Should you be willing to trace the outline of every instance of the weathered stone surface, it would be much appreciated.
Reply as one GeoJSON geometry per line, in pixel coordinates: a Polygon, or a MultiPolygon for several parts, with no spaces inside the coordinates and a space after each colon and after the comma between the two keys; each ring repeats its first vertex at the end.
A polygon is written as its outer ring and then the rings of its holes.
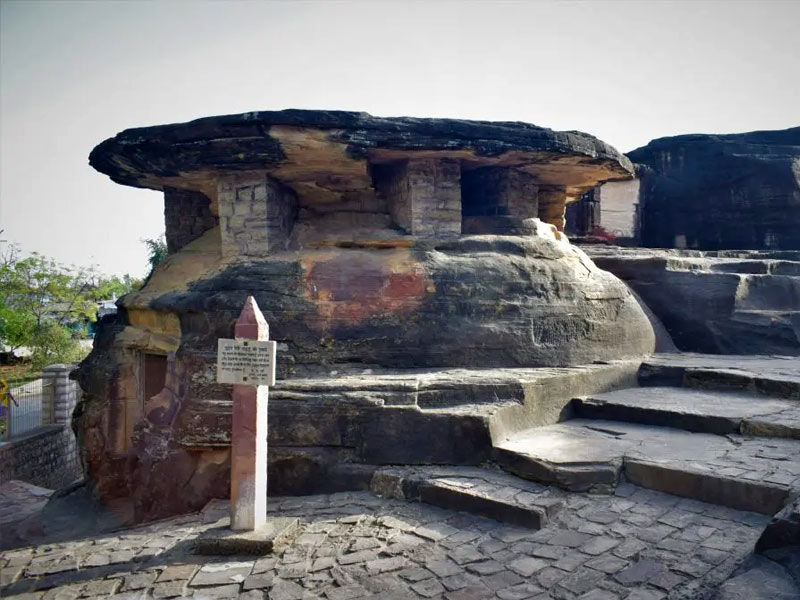
{"type": "Polygon", "coordinates": [[[792,400],[760,398],[743,393],[698,390],[687,388],[661,387],[642,387],[615,391],[575,400],[575,415],[582,418],[633,422],[705,433],[725,434],[732,433],[749,433],[762,436],[800,438],[800,403],[792,400]]]}
{"type": "Polygon", "coordinates": [[[721,251],[717,252],[637,249],[588,245],[582,247],[600,267],[613,273],[628,283],[660,320],[679,349],[686,351],[731,354],[771,354],[800,355],[800,252],[721,251]]]}
{"type": "Polygon", "coordinates": [[[800,583],[793,579],[791,575],[778,564],[759,556],[752,556],[739,572],[721,585],[713,600],[792,600],[800,597],[800,583]]]}
{"type": "Polygon", "coordinates": [[[164,191],[164,210],[166,233],[166,241],[169,253],[174,253],[219,224],[219,218],[211,212],[210,199],[201,193],[192,191],[166,187],[164,191]]]}
{"type": "Polygon", "coordinates": [[[544,527],[563,505],[562,494],[558,491],[499,472],[467,467],[412,467],[408,468],[387,468],[376,471],[372,478],[371,491],[385,497],[420,501],[450,509],[459,510],[513,524],[538,529],[544,527]]]}
{"type": "MultiPolygon", "coordinates": [[[[537,393],[507,378],[478,385],[470,374],[467,385],[453,377],[436,388],[435,377],[416,377],[419,370],[560,367],[641,357],[654,349],[653,329],[635,298],[619,280],[596,267],[560,233],[565,202],[603,181],[631,178],[631,163],[614,149],[586,134],[556,132],[526,124],[402,118],[385,120],[360,113],[291,110],[216,117],[186,123],[125,131],[94,148],[90,164],[122,184],[164,190],[170,257],[153,272],[142,289],[122,299],[116,320],[107,322],[77,376],[86,395],[76,416],[88,472],[102,497],[133,495],[139,519],[200,508],[209,498],[225,496],[230,467],[230,389],[214,380],[216,339],[231,336],[233,320],[249,294],[257,300],[278,343],[278,378],[296,385],[277,386],[271,403],[270,468],[280,491],[306,491],[334,478],[348,464],[476,464],[488,458],[492,432],[533,419],[529,399],[537,393]],[[391,370],[401,378],[335,388],[325,381],[341,374],[367,374],[391,370]],[[465,224],[465,218],[503,220],[465,224]],[[529,407],[499,414],[510,405],[529,407]]],[[[563,395],[541,402],[549,422],[566,407],[563,395]]],[[[350,483],[363,486],[368,469],[346,475],[350,483]]]]}
{"type": "MultiPolygon", "coordinates": [[[[269,426],[269,476],[272,493],[318,492],[368,488],[374,464],[414,463],[476,464],[489,457],[492,440],[533,425],[554,423],[568,412],[571,397],[635,385],[639,361],[622,361],[571,368],[497,369],[441,369],[426,371],[377,370],[369,375],[360,371],[323,378],[282,379],[270,392],[269,426]]],[[[135,445],[132,454],[141,456],[141,463],[122,464],[108,460],[105,473],[117,468],[118,479],[99,479],[105,499],[127,492],[138,502],[140,511],[161,510],[179,511],[196,509],[210,497],[226,497],[231,420],[229,400],[212,402],[191,402],[172,430],[162,430],[170,436],[171,449],[156,437],[154,446],[135,445]],[[168,493],[172,480],[137,472],[141,464],[160,465],[157,469],[186,469],[181,474],[192,482],[177,496],[168,493]],[[151,485],[134,485],[143,479],[151,485]]],[[[103,440],[97,431],[88,439],[103,440]]],[[[88,449],[98,454],[103,446],[88,449]]],[[[95,454],[96,465],[104,457],[95,454]]]]}
{"type": "Polygon", "coordinates": [[[722,135],[685,135],[654,140],[647,145],[628,153],[631,160],[645,166],[637,171],[641,179],[639,203],[642,244],[648,246],[708,249],[737,248],[800,249],[800,126],[789,129],[722,135]]]}
{"type": "Polygon", "coordinates": [[[774,516],[761,535],[756,544],[755,552],[765,553],[771,550],[792,546],[800,547],[800,498],[795,498],[793,502],[788,504],[774,516]]]}
{"type": "MultiPolygon", "coordinates": [[[[279,344],[279,376],[315,375],[391,367],[509,367],[577,364],[651,352],[654,336],[645,316],[624,286],[556,238],[484,236],[444,242],[436,248],[380,250],[338,248],[301,254],[276,254],[273,260],[222,265],[201,237],[171,257],[140,292],[123,300],[120,317],[100,334],[93,354],[80,370],[79,378],[86,395],[77,415],[87,463],[104,496],[129,493],[143,496],[136,506],[139,515],[165,514],[199,508],[208,498],[226,495],[231,392],[213,381],[215,338],[230,337],[233,318],[249,291],[256,297],[279,344]],[[166,354],[167,376],[161,393],[148,399],[142,398],[138,358],[144,353],[166,354]],[[201,269],[193,274],[185,263],[199,256],[201,269]],[[170,493],[171,485],[181,485],[182,494],[170,493]]],[[[285,426],[273,419],[277,434],[293,437],[292,445],[311,446],[330,441],[358,450],[367,462],[479,462],[488,448],[487,428],[471,416],[455,417],[382,406],[406,393],[374,390],[371,383],[363,389],[342,390],[342,394],[363,398],[361,407],[334,402],[335,413],[310,414],[305,422],[293,418],[306,409],[292,400],[290,387],[273,395],[274,416],[286,415],[285,426]],[[399,439],[402,431],[415,432],[422,445],[399,439]],[[381,432],[389,432],[398,443],[391,446],[381,432]],[[280,394],[286,393],[286,408],[281,408],[280,394]],[[451,455],[435,452],[437,443],[451,455]],[[413,458],[397,453],[404,448],[413,458]],[[457,437],[441,437],[447,430],[457,437]]],[[[526,394],[493,394],[503,386],[481,385],[452,393],[433,387],[415,392],[419,404],[462,404],[482,396],[481,402],[517,402],[526,394]]],[[[520,389],[510,381],[505,390],[520,389]]]]}
{"type": "Polygon", "coordinates": [[[525,431],[495,445],[496,458],[505,468],[525,478],[559,485],[568,489],[607,491],[615,487],[622,472],[631,481],[641,486],[740,509],[772,514],[781,508],[800,485],[800,440],[763,439],[737,435],[720,436],[645,425],[608,421],[575,420],[525,431]]]}
{"type": "Polygon", "coordinates": [[[775,398],[800,399],[800,358],[789,356],[723,355],[682,353],[680,354],[658,354],[647,358],[643,361],[639,370],[639,381],[641,385],[654,386],[672,385],[713,390],[723,390],[767,396],[775,398]]]}
{"type": "Polygon", "coordinates": [[[369,185],[365,159],[383,164],[416,152],[426,152],[431,156],[463,160],[471,166],[514,166],[537,177],[539,182],[581,188],[600,179],[630,178],[632,167],[627,158],[597,138],[580,132],[558,132],[524,123],[494,122],[412,118],[381,118],[362,113],[337,111],[285,110],[256,112],[199,119],[192,122],[126,130],[98,146],[89,158],[92,166],[122,184],[161,189],[169,181],[190,175],[198,190],[210,172],[261,169],[266,165],[299,189],[313,186],[319,198],[341,197],[343,191],[356,191],[369,185]],[[575,174],[565,183],[563,173],[566,168],[575,174]]]}

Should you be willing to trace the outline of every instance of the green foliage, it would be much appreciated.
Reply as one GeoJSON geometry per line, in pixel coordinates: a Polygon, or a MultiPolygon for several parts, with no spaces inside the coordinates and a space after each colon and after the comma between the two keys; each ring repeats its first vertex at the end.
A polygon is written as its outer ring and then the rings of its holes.
{"type": "Polygon", "coordinates": [[[36,369],[56,362],[72,362],[83,358],[87,351],[76,338],[83,335],[89,322],[96,319],[98,301],[114,299],[140,287],[141,282],[127,275],[107,277],[98,273],[96,267],[80,268],[61,264],[38,253],[22,258],[17,246],[11,245],[0,254],[0,344],[15,349],[25,345],[32,351],[32,361],[36,369]]]}
{"type": "Polygon", "coordinates": [[[141,279],[133,278],[128,274],[121,276],[113,276],[109,278],[101,278],[89,289],[89,293],[93,300],[98,301],[118,298],[140,288],[142,284],[141,279]]]}
{"type": "Polygon", "coordinates": [[[59,363],[72,363],[83,359],[88,353],[89,349],[81,345],[79,341],[74,339],[70,330],[65,327],[52,322],[46,322],[37,328],[28,344],[32,350],[31,360],[33,368],[39,370],[50,364],[59,363]]]}
{"type": "Polygon", "coordinates": [[[146,238],[141,241],[146,245],[149,254],[148,261],[151,267],[151,271],[159,264],[163,262],[167,258],[169,253],[166,242],[163,235],[157,238],[146,238]]]}
{"type": "Polygon", "coordinates": [[[0,304],[0,344],[8,346],[12,349],[18,348],[27,344],[34,334],[36,327],[36,322],[34,316],[29,313],[0,304]]]}
{"type": "Polygon", "coordinates": [[[7,307],[32,316],[37,328],[46,320],[50,320],[63,323],[79,319],[92,319],[96,313],[96,304],[88,293],[92,283],[93,269],[67,267],[36,252],[28,257],[16,259],[10,262],[0,265],[0,292],[7,307]]]}

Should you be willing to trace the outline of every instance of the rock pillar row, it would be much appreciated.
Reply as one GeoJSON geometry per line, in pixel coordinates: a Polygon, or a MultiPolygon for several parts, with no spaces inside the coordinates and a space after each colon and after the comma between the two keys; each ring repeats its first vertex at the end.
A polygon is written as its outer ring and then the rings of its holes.
{"type": "MultiPolygon", "coordinates": [[[[231,529],[235,531],[245,531],[257,529],[265,525],[267,517],[267,434],[268,385],[233,385],[233,396],[231,467],[231,529]]],[[[234,338],[265,341],[269,339],[268,324],[252,296],[249,296],[235,325],[234,338]]]]}

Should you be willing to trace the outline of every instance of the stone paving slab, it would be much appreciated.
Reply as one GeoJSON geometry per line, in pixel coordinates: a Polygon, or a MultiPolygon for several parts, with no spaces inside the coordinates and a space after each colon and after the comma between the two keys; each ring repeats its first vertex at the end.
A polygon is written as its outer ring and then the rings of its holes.
{"type": "Polygon", "coordinates": [[[633,422],[714,434],[745,433],[763,436],[800,438],[800,403],[792,400],[759,397],[741,393],[668,387],[644,387],[625,389],[576,399],[574,403],[576,416],[583,418],[633,422]]]}
{"type": "Polygon", "coordinates": [[[787,502],[792,491],[800,489],[800,440],[760,438],[738,435],[721,436],[632,423],[575,419],[554,425],[530,429],[495,445],[496,459],[509,471],[531,480],[557,484],[565,489],[607,491],[617,484],[627,462],[636,465],[637,483],[644,485],[658,485],[660,490],[772,515],[787,502]]]}
{"type": "Polygon", "coordinates": [[[371,487],[372,491],[384,497],[420,501],[447,508],[455,509],[513,524],[538,529],[543,527],[564,505],[563,493],[551,487],[544,486],[515,477],[501,471],[469,467],[394,467],[377,470],[373,477],[371,487]]]}
{"type": "Polygon", "coordinates": [[[301,518],[304,530],[282,553],[267,557],[203,557],[190,554],[194,538],[210,526],[214,511],[219,514],[225,506],[218,502],[207,514],[199,513],[110,534],[13,550],[0,553],[3,582],[1,597],[49,599],[54,598],[233,598],[286,600],[371,598],[400,599],[428,598],[454,600],[472,598],[558,600],[622,600],[678,598],[707,598],[749,553],[767,519],[760,515],[692,501],[624,484],[611,496],[566,494],[564,508],[539,531],[423,504],[380,498],[366,492],[271,499],[274,516],[301,518]]]}

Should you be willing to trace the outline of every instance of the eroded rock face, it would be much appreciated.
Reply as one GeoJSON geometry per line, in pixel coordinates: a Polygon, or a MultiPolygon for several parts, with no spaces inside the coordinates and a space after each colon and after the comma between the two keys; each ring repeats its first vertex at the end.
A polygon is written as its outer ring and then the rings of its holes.
{"type": "MultiPolygon", "coordinates": [[[[140,519],[200,508],[209,498],[228,496],[231,387],[215,383],[216,339],[233,336],[233,324],[247,296],[252,294],[270,324],[270,338],[278,341],[278,378],[283,381],[308,378],[310,388],[341,373],[413,369],[566,366],[638,356],[653,351],[654,331],[625,284],[598,268],[551,224],[535,218],[543,206],[555,216],[567,197],[604,179],[630,177],[629,163],[614,150],[586,134],[554,132],[524,124],[374,118],[363,114],[287,111],[205,119],[188,124],[129,130],[95,148],[91,164],[121,183],[164,189],[170,257],[156,269],[142,289],[121,299],[117,320],[107,322],[78,376],[85,394],[76,422],[89,472],[102,496],[132,495],[140,519]]],[[[408,461],[475,464],[486,458],[490,445],[484,413],[424,410],[414,403],[393,405],[366,389],[323,400],[280,389],[270,408],[270,489],[287,494],[368,482],[369,465],[408,461]],[[414,432],[422,442],[376,449],[375,432],[387,429],[414,432]]]]}
{"type": "Polygon", "coordinates": [[[641,182],[640,192],[641,242],[644,246],[707,249],[800,249],[800,126],[785,130],[723,135],[687,135],[658,139],[628,154],[633,161],[644,166],[638,172],[641,182]]]}
{"type": "Polygon", "coordinates": [[[600,267],[613,273],[631,286],[663,324],[678,348],[684,351],[724,354],[759,354],[800,355],[800,251],[713,251],[669,250],[587,245],[583,248],[600,267]]]}

